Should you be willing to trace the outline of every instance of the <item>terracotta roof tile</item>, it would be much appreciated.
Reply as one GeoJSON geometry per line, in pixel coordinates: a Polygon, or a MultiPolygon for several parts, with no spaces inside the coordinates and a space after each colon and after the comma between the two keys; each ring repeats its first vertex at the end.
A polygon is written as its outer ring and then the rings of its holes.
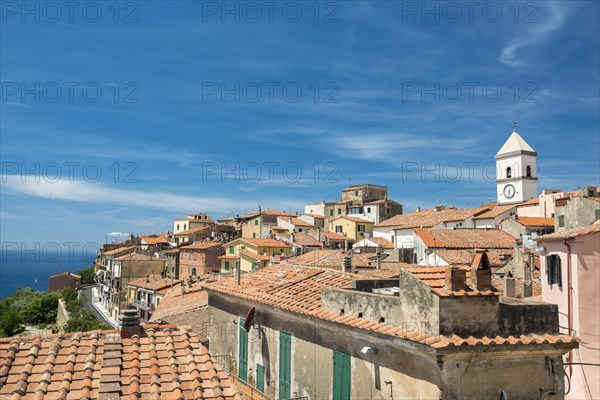
{"type": "Polygon", "coordinates": [[[19,399],[144,399],[159,396],[164,399],[197,398],[199,393],[192,390],[195,384],[211,388],[203,393],[204,399],[233,399],[241,396],[233,381],[221,370],[194,333],[172,325],[147,325],[140,335],[135,335],[130,338],[122,338],[117,331],[99,331],[52,336],[40,338],[30,336],[0,339],[0,356],[3,360],[0,369],[0,397],[19,399]],[[192,373],[200,373],[198,377],[193,381],[192,373]],[[186,357],[191,359],[189,363],[181,363],[186,357]]]}
{"type": "Polygon", "coordinates": [[[518,217],[517,220],[521,225],[531,227],[554,227],[555,222],[554,218],[534,217],[518,217]]]}
{"type": "Polygon", "coordinates": [[[418,228],[413,231],[425,244],[428,248],[475,249],[512,249],[516,240],[510,235],[503,231],[495,229],[460,229],[426,228],[418,228]]]}
{"type": "MultiPolygon", "coordinates": [[[[220,292],[233,296],[270,305],[278,308],[353,327],[384,335],[396,337],[436,348],[450,348],[454,346],[481,346],[502,343],[529,345],[539,343],[533,335],[523,335],[518,338],[461,338],[457,336],[436,336],[406,329],[386,323],[380,323],[363,318],[343,315],[321,308],[321,290],[326,287],[333,288],[349,288],[354,279],[370,279],[368,276],[344,273],[327,269],[274,265],[263,268],[242,276],[238,286],[235,277],[221,279],[214,282],[200,284],[210,291],[220,292]]],[[[424,274],[438,281],[445,273],[446,267],[413,267],[405,267],[406,273],[424,274]]],[[[576,347],[577,339],[564,335],[545,335],[551,344],[564,343],[571,347],[576,347]]],[[[476,294],[495,295],[499,294],[490,290],[476,294]]],[[[431,290],[443,290],[435,287],[431,290]]]]}
{"type": "Polygon", "coordinates": [[[179,248],[180,252],[190,251],[195,250],[206,250],[211,248],[218,247],[222,246],[222,244],[218,242],[214,241],[209,241],[207,242],[203,242],[186,245],[182,246],[179,248]]]}
{"type": "Polygon", "coordinates": [[[128,285],[130,286],[134,286],[151,290],[158,290],[170,287],[174,285],[178,285],[179,281],[175,281],[168,278],[163,278],[161,275],[151,274],[146,277],[140,278],[129,282],[128,285]]]}
{"type": "Polygon", "coordinates": [[[542,236],[538,236],[537,241],[552,240],[560,240],[569,239],[590,234],[600,232],[600,223],[595,223],[590,225],[570,229],[542,236]]]}
{"type": "Polygon", "coordinates": [[[273,248],[290,248],[293,247],[289,244],[275,239],[261,238],[241,238],[240,240],[252,245],[260,247],[273,248]]]}

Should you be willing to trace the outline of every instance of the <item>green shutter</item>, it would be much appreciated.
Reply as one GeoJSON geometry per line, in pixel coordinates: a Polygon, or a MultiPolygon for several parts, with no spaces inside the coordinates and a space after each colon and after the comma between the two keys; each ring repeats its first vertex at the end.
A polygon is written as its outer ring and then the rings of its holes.
{"type": "Polygon", "coordinates": [[[257,364],[256,369],[256,387],[259,391],[264,393],[264,366],[260,364],[257,364]]]}
{"type": "Polygon", "coordinates": [[[253,238],[256,238],[256,233],[253,233],[253,238]]]}
{"type": "Polygon", "coordinates": [[[339,352],[334,350],[333,359],[333,400],[350,400],[351,381],[350,356],[347,354],[339,352]]]}
{"type": "Polygon", "coordinates": [[[229,246],[229,254],[234,254],[234,246],[229,246]]]}
{"type": "Polygon", "coordinates": [[[257,225],[255,226],[259,225],[259,221],[260,220],[256,219],[254,225],[257,225]]]}
{"type": "Polygon", "coordinates": [[[340,208],[338,208],[338,215],[341,215],[342,211],[342,209],[340,208]]]}
{"type": "Polygon", "coordinates": [[[225,270],[228,271],[230,270],[230,263],[229,261],[225,261],[225,270]]]}
{"type": "Polygon", "coordinates": [[[248,366],[248,333],[243,327],[245,320],[244,318],[240,318],[239,323],[239,366],[238,377],[245,382],[247,382],[248,366]]]}
{"type": "Polygon", "coordinates": [[[564,215],[559,215],[558,218],[558,226],[560,227],[564,227],[564,215]]]}
{"type": "Polygon", "coordinates": [[[253,262],[251,268],[253,270],[255,270],[257,265],[255,262],[253,262]]]}
{"type": "Polygon", "coordinates": [[[334,215],[334,210],[332,209],[329,210],[329,215],[332,216],[334,215]]]}
{"type": "Polygon", "coordinates": [[[600,209],[596,209],[598,210],[595,210],[595,218],[596,220],[600,219],[600,209]]]}
{"type": "Polygon", "coordinates": [[[290,399],[291,377],[291,334],[284,332],[280,332],[280,338],[279,359],[280,363],[279,374],[279,400],[290,399]]]}

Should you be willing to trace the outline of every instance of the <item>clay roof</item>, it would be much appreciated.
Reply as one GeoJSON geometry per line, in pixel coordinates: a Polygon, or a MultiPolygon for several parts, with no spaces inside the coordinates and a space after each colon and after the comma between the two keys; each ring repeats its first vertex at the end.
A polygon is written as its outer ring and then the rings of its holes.
{"type": "Polygon", "coordinates": [[[74,274],[70,272],[65,272],[63,273],[58,273],[54,275],[50,276],[50,278],[61,276],[71,276],[78,279],[81,279],[81,276],[76,274],[74,274]]]}
{"type": "Polygon", "coordinates": [[[151,318],[152,321],[159,321],[169,317],[181,314],[199,309],[206,308],[208,304],[208,293],[199,287],[194,287],[190,289],[186,287],[182,296],[180,284],[179,284],[167,292],[156,308],[151,318]]]}
{"type": "Polygon", "coordinates": [[[273,230],[289,230],[288,228],[276,225],[272,225],[270,228],[273,230]]]}
{"type": "Polygon", "coordinates": [[[180,247],[180,251],[193,250],[205,250],[216,247],[222,246],[222,244],[218,242],[212,241],[208,241],[210,242],[205,242],[195,243],[193,244],[180,247]]]}
{"type": "Polygon", "coordinates": [[[404,273],[410,273],[428,285],[435,294],[442,297],[453,296],[494,295],[496,296],[502,293],[495,288],[493,286],[491,290],[480,291],[470,285],[469,286],[470,272],[470,267],[466,266],[455,267],[441,266],[413,266],[404,268],[404,273]],[[456,268],[465,270],[467,278],[467,290],[451,291],[448,287],[446,280],[446,271],[450,268],[456,268]]]}
{"type": "Polygon", "coordinates": [[[406,229],[422,227],[432,227],[442,222],[459,221],[490,209],[487,207],[478,207],[480,208],[464,209],[447,208],[441,211],[427,210],[405,214],[400,214],[379,223],[374,226],[376,227],[388,227],[400,229],[406,229]]]}
{"type": "Polygon", "coordinates": [[[174,236],[184,236],[188,235],[205,230],[211,228],[208,226],[204,226],[200,227],[197,227],[188,229],[174,234],[174,236]]]}
{"type": "Polygon", "coordinates": [[[361,218],[355,217],[345,216],[341,216],[337,218],[334,221],[338,219],[345,219],[353,222],[360,223],[364,223],[373,224],[373,222],[369,220],[361,218]]]}
{"type": "MultiPolygon", "coordinates": [[[[266,209],[261,211],[262,215],[273,216],[279,216],[294,217],[298,215],[296,214],[290,213],[283,211],[270,209],[266,209]]],[[[247,217],[255,217],[260,215],[259,211],[255,211],[244,215],[247,217]]]]}
{"type": "Polygon", "coordinates": [[[384,249],[393,249],[395,248],[394,244],[390,241],[382,237],[371,237],[366,239],[364,239],[374,243],[380,247],[384,249]]]}
{"type": "MultiPolygon", "coordinates": [[[[314,267],[331,268],[341,270],[343,266],[343,260],[346,254],[345,250],[314,250],[307,253],[295,257],[291,257],[286,260],[284,264],[291,265],[311,266],[314,267]]],[[[375,254],[371,253],[352,253],[352,266],[357,267],[375,267],[375,254]]]]}
{"type": "Polygon", "coordinates": [[[537,241],[552,240],[560,240],[569,239],[594,233],[600,232],[600,223],[595,223],[590,225],[585,226],[566,230],[546,235],[538,236],[537,241]]]}
{"type": "Polygon", "coordinates": [[[240,255],[245,255],[259,261],[270,261],[272,256],[268,255],[263,255],[249,249],[244,249],[240,251],[240,255]]]}
{"type": "Polygon", "coordinates": [[[292,247],[292,246],[284,242],[275,239],[259,238],[241,238],[241,240],[245,242],[259,247],[276,248],[288,248],[292,247]]]}
{"type": "Polygon", "coordinates": [[[324,219],[324,216],[319,214],[310,213],[308,214],[303,214],[309,216],[316,219],[324,219]]]}
{"type": "Polygon", "coordinates": [[[494,204],[489,211],[486,211],[475,216],[474,219],[487,219],[494,218],[517,207],[517,206],[521,204],[504,205],[500,205],[494,204]]]}
{"type": "Polygon", "coordinates": [[[358,189],[369,187],[369,186],[379,188],[386,188],[387,190],[387,187],[385,186],[370,184],[358,184],[360,185],[355,185],[349,186],[342,190],[343,191],[353,190],[358,189]]]}
{"type": "Polygon", "coordinates": [[[303,233],[297,233],[293,236],[294,238],[293,243],[302,246],[321,247],[322,243],[320,241],[313,237],[307,234],[303,233]]]}
{"type": "Polygon", "coordinates": [[[522,206],[535,205],[539,204],[539,198],[535,198],[520,204],[517,206],[522,206]]]}
{"type": "Polygon", "coordinates": [[[555,222],[554,218],[534,217],[518,217],[517,220],[521,225],[531,227],[541,227],[539,226],[548,227],[554,227],[555,222]]]}
{"type": "Polygon", "coordinates": [[[483,249],[512,249],[516,240],[510,235],[503,231],[495,229],[454,229],[432,228],[418,228],[413,231],[424,243],[427,247],[431,248],[474,249],[478,248],[483,249]]]}
{"type": "Polygon", "coordinates": [[[128,252],[131,252],[135,250],[135,246],[128,246],[124,247],[119,247],[112,250],[106,251],[101,254],[103,255],[113,255],[120,254],[128,252]]]}
{"type": "Polygon", "coordinates": [[[135,261],[140,261],[159,260],[152,257],[152,256],[141,253],[130,253],[114,258],[114,260],[121,260],[130,261],[128,260],[135,261]]]}
{"type": "MultiPolygon", "coordinates": [[[[209,292],[219,292],[232,296],[268,305],[288,311],[367,331],[372,334],[377,334],[418,343],[437,349],[467,346],[483,346],[499,344],[509,345],[558,344],[566,343],[568,347],[576,347],[577,343],[575,338],[561,334],[547,335],[523,335],[516,337],[472,337],[464,338],[454,335],[450,336],[434,335],[386,323],[381,323],[328,310],[321,308],[321,289],[326,288],[350,288],[353,279],[373,279],[364,275],[344,273],[328,269],[305,267],[291,267],[280,265],[272,265],[241,276],[241,284],[237,285],[235,277],[224,278],[204,285],[209,292]]],[[[418,267],[423,270],[432,267],[418,267]]]]}
{"type": "Polygon", "coordinates": [[[164,243],[168,243],[165,236],[163,236],[161,235],[156,237],[152,236],[145,236],[141,238],[147,244],[152,245],[164,243]]]}
{"type": "MultiPolygon", "coordinates": [[[[451,265],[467,265],[471,263],[476,252],[476,248],[464,249],[450,249],[440,248],[435,250],[432,252],[451,265]]],[[[514,254],[514,249],[503,248],[501,249],[492,248],[487,250],[487,254],[491,267],[503,267],[514,254]]]]}
{"type": "Polygon", "coordinates": [[[151,274],[147,277],[143,277],[129,282],[128,285],[156,291],[174,285],[178,285],[179,281],[177,281],[167,278],[163,278],[161,275],[151,274]]]}
{"type": "Polygon", "coordinates": [[[296,226],[313,227],[313,224],[310,223],[300,219],[296,217],[291,217],[289,218],[282,218],[285,220],[288,222],[289,222],[296,226]]]}
{"type": "MultiPolygon", "coordinates": [[[[339,240],[337,241],[352,240],[353,242],[353,239],[347,237],[339,233],[327,231],[322,231],[320,232],[321,238],[327,238],[330,240],[339,240]]],[[[317,235],[317,231],[313,229],[308,231],[312,236],[316,237],[317,235]]]]}
{"type": "Polygon", "coordinates": [[[242,395],[232,380],[212,357],[193,332],[186,328],[179,328],[174,325],[147,325],[142,328],[141,334],[122,339],[118,331],[97,331],[40,337],[30,336],[0,339],[0,354],[3,358],[0,367],[0,395],[13,400],[26,399],[133,399],[166,398],[241,399],[242,395]]]}

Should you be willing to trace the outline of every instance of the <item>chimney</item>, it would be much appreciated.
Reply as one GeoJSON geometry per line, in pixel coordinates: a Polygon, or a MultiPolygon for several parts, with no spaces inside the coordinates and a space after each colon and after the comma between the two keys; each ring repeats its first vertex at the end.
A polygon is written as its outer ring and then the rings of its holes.
{"type": "Polygon", "coordinates": [[[343,272],[352,272],[352,259],[350,255],[345,255],[343,259],[343,272]]]}
{"type": "Polygon", "coordinates": [[[135,335],[139,335],[140,331],[140,320],[137,309],[124,309],[121,313],[120,320],[121,318],[121,338],[129,338],[135,335]]]}
{"type": "Polygon", "coordinates": [[[381,257],[382,259],[381,252],[381,247],[377,247],[376,252],[376,268],[377,270],[381,270],[381,257]]]}
{"type": "Polygon", "coordinates": [[[515,279],[510,272],[505,275],[504,280],[504,293],[503,293],[505,297],[516,297],[516,290],[515,279]]]}
{"type": "Polygon", "coordinates": [[[458,291],[467,289],[466,280],[466,270],[455,267],[450,267],[446,269],[446,284],[447,288],[451,291],[458,291]]]}
{"type": "Polygon", "coordinates": [[[491,283],[491,271],[489,259],[485,250],[476,250],[476,253],[473,259],[471,266],[471,284],[473,288],[482,291],[489,290],[492,288],[491,283]]]}

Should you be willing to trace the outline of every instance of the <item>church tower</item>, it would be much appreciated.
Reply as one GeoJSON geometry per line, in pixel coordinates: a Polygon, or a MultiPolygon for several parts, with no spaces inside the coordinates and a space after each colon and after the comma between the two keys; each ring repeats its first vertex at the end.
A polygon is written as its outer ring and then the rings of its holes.
{"type": "Polygon", "coordinates": [[[538,196],[537,185],[538,181],[536,163],[537,154],[525,141],[517,132],[515,127],[513,132],[495,156],[496,162],[496,170],[497,198],[499,204],[507,204],[518,203],[530,200],[538,196]]]}

